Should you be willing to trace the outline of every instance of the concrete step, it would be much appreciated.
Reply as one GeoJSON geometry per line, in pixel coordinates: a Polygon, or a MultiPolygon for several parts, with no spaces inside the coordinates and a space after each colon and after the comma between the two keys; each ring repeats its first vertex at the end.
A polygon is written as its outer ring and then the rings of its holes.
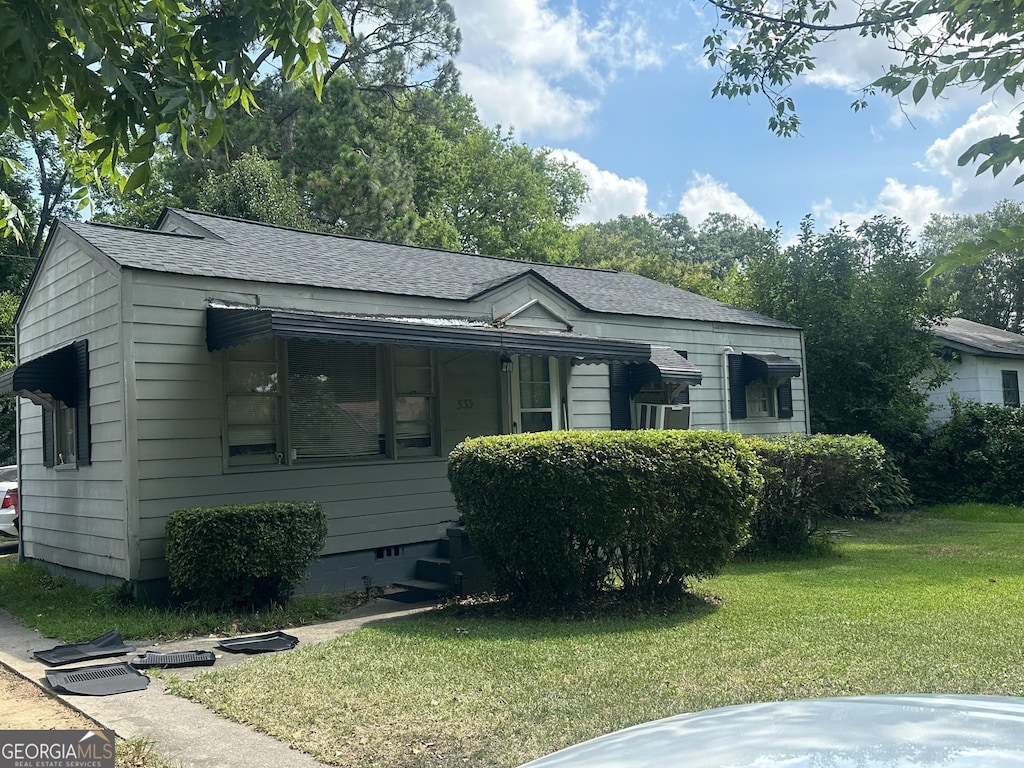
{"type": "Polygon", "coordinates": [[[434,557],[427,557],[417,559],[415,574],[417,579],[421,579],[427,581],[438,582],[450,584],[452,581],[452,565],[450,560],[446,558],[434,557]]]}
{"type": "Polygon", "coordinates": [[[394,586],[412,590],[418,590],[438,596],[449,595],[452,593],[452,586],[448,583],[419,579],[406,579],[394,582],[394,586]]]}

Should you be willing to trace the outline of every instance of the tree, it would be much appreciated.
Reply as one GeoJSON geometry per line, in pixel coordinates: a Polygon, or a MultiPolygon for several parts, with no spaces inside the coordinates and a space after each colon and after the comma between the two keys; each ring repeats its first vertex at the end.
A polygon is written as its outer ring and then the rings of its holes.
{"type": "Polygon", "coordinates": [[[941,315],[942,304],[927,292],[921,276],[923,261],[915,252],[904,223],[875,216],[851,232],[844,225],[816,235],[811,218],[803,220],[799,243],[782,251],[766,251],[752,255],[744,267],[738,298],[745,307],[803,327],[805,333],[807,378],[812,431],[842,434],[868,433],[890,448],[901,448],[908,438],[924,430],[927,411],[927,391],[941,380],[943,372],[932,352],[933,339],[929,329],[941,315]]]}
{"type": "MultiPolygon", "coordinates": [[[[240,0],[230,3],[181,3],[170,0],[48,0],[0,5],[0,133],[11,129],[20,137],[54,131],[77,194],[87,186],[114,181],[123,193],[144,186],[152,174],[152,162],[162,137],[171,134],[187,155],[194,140],[207,150],[219,144],[225,133],[225,112],[237,104],[248,114],[256,105],[256,90],[266,68],[275,66],[286,82],[306,73],[318,97],[324,84],[343,69],[358,79],[362,87],[386,90],[405,83],[404,76],[413,71],[436,83],[451,83],[453,70],[450,61],[460,42],[448,0],[349,0],[345,2],[298,0],[240,0]]],[[[7,232],[24,225],[24,216],[11,197],[0,190],[0,226],[7,232]]],[[[9,156],[0,157],[0,173],[8,177],[17,171],[17,163],[9,156]]]]}
{"type": "MultiPolygon", "coordinates": [[[[937,276],[932,283],[937,290],[948,296],[951,309],[954,313],[976,322],[1020,333],[1024,324],[1024,241],[1010,241],[995,246],[977,263],[965,264],[937,276]]],[[[935,263],[964,244],[976,244],[982,241],[993,231],[1024,226],[1024,205],[1015,201],[1004,200],[994,206],[991,211],[974,215],[933,215],[922,232],[920,252],[928,261],[935,263]]]]}
{"type": "MultiPolygon", "coordinates": [[[[949,87],[975,87],[984,92],[1000,87],[1014,98],[1024,87],[1024,18],[1019,3],[994,0],[955,2],[908,0],[868,0],[854,4],[823,0],[799,0],[779,6],[766,0],[709,0],[719,11],[718,25],[703,43],[710,63],[722,65],[723,73],[712,93],[730,98],[762,93],[770,103],[769,128],[783,136],[798,132],[800,121],[788,85],[815,67],[815,46],[845,34],[884,39],[896,57],[882,76],[864,87],[864,95],[853,103],[854,110],[867,106],[866,97],[880,91],[901,100],[907,96],[916,103],[926,98],[940,98],[949,87]]],[[[987,137],[973,144],[958,158],[961,166],[983,159],[976,171],[997,174],[1010,164],[1024,161],[1024,119],[1020,119],[1016,134],[987,137]]]]}
{"type": "Polygon", "coordinates": [[[292,184],[282,177],[277,163],[265,159],[255,151],[244,155],[232,164],[226,173],[209,176],[199,195],[200,204],[203,209],[214,213],[295,228],[312,229],[312,224],[305,211],[301,197],[292,184]]]}

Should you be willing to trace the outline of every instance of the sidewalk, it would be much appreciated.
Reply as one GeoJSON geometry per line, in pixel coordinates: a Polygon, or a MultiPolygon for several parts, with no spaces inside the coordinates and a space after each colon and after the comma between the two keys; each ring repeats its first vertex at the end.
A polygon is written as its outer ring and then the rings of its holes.
{"type": "MultiPolygon", "coordinates": [[[[153,741],[155,750],[170,763],[188,768],[317,768],[323,764],[271,737],[219,716],[199,704],[166,693],[163,682],[152,676],[147,690],[100,697],[56,695],[65,703],[125,738],[141,736],[153,741]]],[[[299,639],[299,647],[326,640],[376,623],[430,610],[436,603],[432,601],[410,605],[378,598],[336,621],[284,630],[299,639]]],[[[31,656],[31,651],[51,648],[60,642],[18,624],[6,611],[0,611],[0,662],[53,693],[45,681],[46,666],[31,656]]],[[[169,671],[181,678],[250,661],[253,656],[227,653],[213,647],[221,638],[203,638],[157,644],[125,642],[142,650],[212,650],[218,655],[214,667],[181,668],[169,671]]],[[[128,660],[129,655],[69,666],[82,666],[128,660]]]]}

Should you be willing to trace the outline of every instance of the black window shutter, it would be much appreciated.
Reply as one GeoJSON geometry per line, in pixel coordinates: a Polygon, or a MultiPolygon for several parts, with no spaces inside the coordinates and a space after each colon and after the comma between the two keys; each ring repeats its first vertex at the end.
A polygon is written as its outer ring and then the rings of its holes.
{"type": "Polygon", "coordinates": [[[746,382],[744,372],[744,359],[742,355],[730,354],[728,358],[729,392],[730,398],[730,414],[732,419],[743,419],[747,418],[746,397],[746,382]]]}
{"type": "Polygon", "coordinates": [[[91,464],[91,439],[89,397],[89,376],[88,343],[86,339],[74,342],[74,347],[76,374],[76,458],[78,466],[91,464]]]}
{"type": "Polygon", "coordinates": [[[788,419],[793,418],[793,404],[791,379],[787,379],[777,387],[778,418],[782,419],[788,419]]]}
{"type": "Polygon", "coordinates": [[[631,416],[628,367],[622,363],[610,363],[609,368],[609,388],[611,423],[611,430],[629,430],[632,422],[631,416]]]}
{"type": "Polygon", "coordinates": [[[55,441],[54,428],[55,413],[53,409],[44,407],[42,410],[42,439],[43,461],[45,467],[55,467],[55,456],[54,445],[55,441]]]}

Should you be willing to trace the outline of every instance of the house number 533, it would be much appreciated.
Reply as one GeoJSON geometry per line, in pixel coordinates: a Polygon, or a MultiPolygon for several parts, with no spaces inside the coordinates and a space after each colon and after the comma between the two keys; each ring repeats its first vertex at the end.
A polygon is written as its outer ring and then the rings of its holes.
{"type": "Polygon", "coordinates": [[[473,409],[473,398],[468,398],[466,399],[461,399],[457,400],[457,410],[466,410],[473,409]]]}

